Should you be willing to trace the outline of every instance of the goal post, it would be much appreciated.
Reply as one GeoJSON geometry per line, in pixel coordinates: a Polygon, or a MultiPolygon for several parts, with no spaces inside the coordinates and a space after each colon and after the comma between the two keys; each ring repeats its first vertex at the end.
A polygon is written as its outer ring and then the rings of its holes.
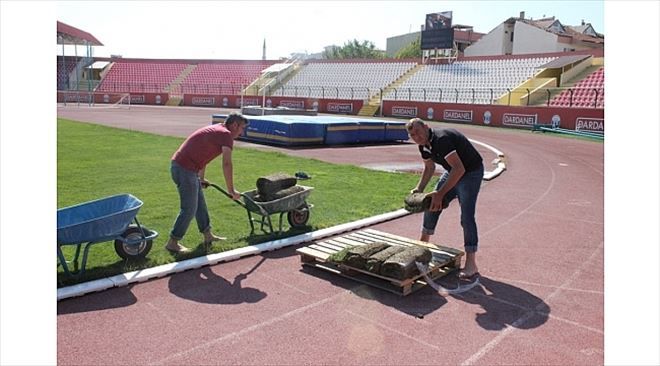
{"type": "Polygon", "coordinates": [[[106,108],[130,108],[130,93],[108,92],[98,92],[76,91],[57,91],[57,100],[58,106],[67,107],[83,107],[106,108]]]}

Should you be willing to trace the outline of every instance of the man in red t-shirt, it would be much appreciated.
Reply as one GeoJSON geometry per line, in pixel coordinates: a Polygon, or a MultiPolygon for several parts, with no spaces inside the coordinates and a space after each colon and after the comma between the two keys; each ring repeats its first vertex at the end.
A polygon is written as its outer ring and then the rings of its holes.
{"type": "Polygon", "coordinates": [[[228,191],[235,200],[240,199],[240,193],[234,189],[233,178],[232,152],[234,139],[241,135],[248,123],[247,119],[236,112],[229,114],[224,124],[217,124],[203,127],[192,133],[182,144],[172,157],[171,164],[171,174],[180,196],[180,211],[176,219],[168,241],[165,248],[174,253],[186,252],[191,250],[180,243],[194,215],[200,232],[204,235],[205,243],[210,244],[211,242],[226,239],[215,235],[211,231],[210,220],[202,189],[209,184],[204,178],[206,165],[216,157],[222,155],[222,169],[228,191]]]}

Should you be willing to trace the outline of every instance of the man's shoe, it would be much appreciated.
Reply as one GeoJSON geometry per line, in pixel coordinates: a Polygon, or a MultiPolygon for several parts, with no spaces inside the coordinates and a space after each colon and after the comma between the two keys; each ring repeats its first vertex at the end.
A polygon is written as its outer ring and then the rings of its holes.
{"type": "Polygon", "coordinates": [[[222,237],[214,235],[213,235],[211,239],[209,240],[205,239],[204,241],[207,243],[208,243],[219,241],[223,241],[228,239],[226,237],[222,237]]]}
{"type": "Polygon", "coordinates": [[[464,272],[460,272],[458,277],[461,280],[472,282],[481,277],[479,272],[475,272],[472,274],[468,274],[464,272]]]}
{"type": "Polygon", "coordinates": [[[182,245],[177,243],[177,247],[174,247],[174,248],[167,245],[166,246],[165,248],[169,251],[176,254],[189,252],[190,250],[190,249],[182,245]]]}

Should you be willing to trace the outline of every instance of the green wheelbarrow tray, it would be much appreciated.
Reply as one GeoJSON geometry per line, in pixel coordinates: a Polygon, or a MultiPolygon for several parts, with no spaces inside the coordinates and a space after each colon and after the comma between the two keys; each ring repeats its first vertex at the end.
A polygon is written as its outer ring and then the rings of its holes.
{"type": "MultiPolygon", "coordinates": [[[[251,229],[250,235],[254,234],[255,230],[254,225],[254,221],[259,219],[253,218],[252,213],[261,216],[260,224],[260,228],[264,233],[269,234],[277,233],[278,235],[282,233],[282,219],[284,214],[287,214],[287,219],[292,228],[298,228],[305,227],[309,219],[310,210],[313,206],[305,201],[314,188],[312,187],[299,185],[304,190],[272,201],[261,202],[254,199],[258,193],[256,189],[241,193],[242,201],[233,201],[246,209],[247,214],[251,229]],[[275,233],[270,215],[279,214],[279,230],[275,233]]],[[[208,184],[217,189],[230,198],[232,197],[223,189],[216,184],[210,183],[208,184]]]]}

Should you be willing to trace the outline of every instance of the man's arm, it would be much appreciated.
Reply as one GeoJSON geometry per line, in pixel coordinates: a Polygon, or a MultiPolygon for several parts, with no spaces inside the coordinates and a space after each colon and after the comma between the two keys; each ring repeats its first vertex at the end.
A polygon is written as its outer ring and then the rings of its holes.
{"type": "Polygon", "coordinates": [[[445,156],[445,159],[451,167],[449,174],[446,181],[440,188],[440,189],[432,194],[432,201],[430,211],[438,211],[442,209],[442,200],[445,194],[456,185],[456,184],[465,173],[465,168],[456,151],[454,150],[445,156]]]}
{"type": "Polygon", "coordinates": [[[435,162],[431,159],[425,159],[424,162],[424,168],[420,180],[415,188],[410,192],[413,193],[423,192],[426,186],[435,172],[435,162]]]}
{"type": "Polygon", "coordinates": [[[232,153],[232,149],[226,146],[222,146],[222,155],[223,159],[222,163],[223,173],[225,180],[228,192],[234,200],[240,199],[240,192],[235,191],[233,181],[233,174],[232,153]]]}

